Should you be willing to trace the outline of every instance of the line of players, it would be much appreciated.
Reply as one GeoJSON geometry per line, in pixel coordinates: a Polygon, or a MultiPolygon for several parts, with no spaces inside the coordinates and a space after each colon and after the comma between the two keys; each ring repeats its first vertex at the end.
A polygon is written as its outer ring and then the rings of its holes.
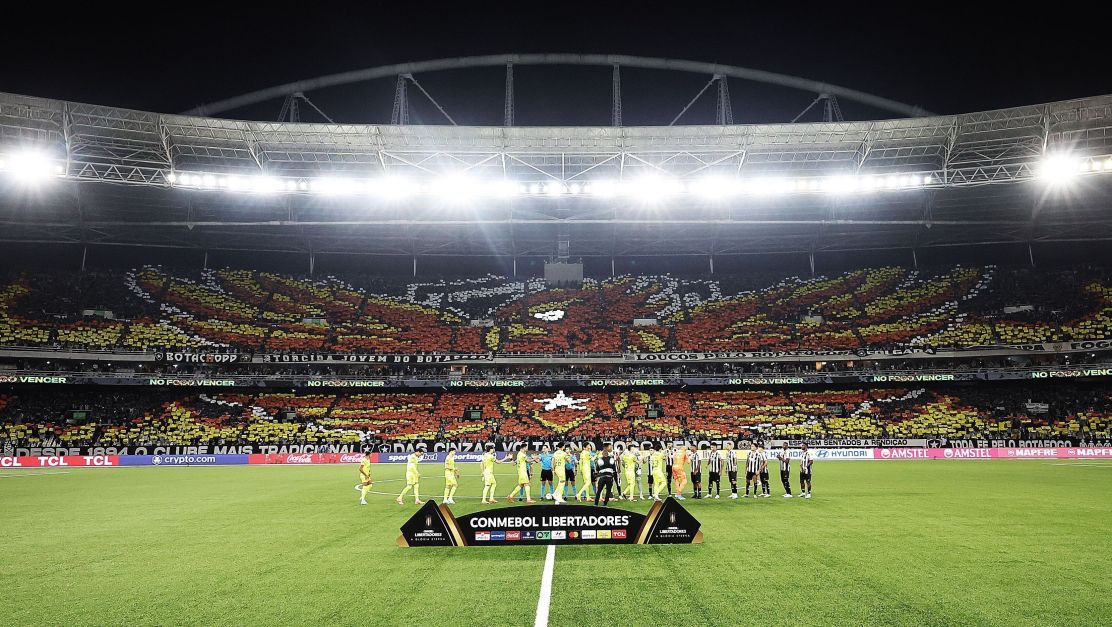
{"type": "MultiPolygon", "coordinates": [[[[673,496],[684,501],[684,492],[689,482],[697,499],[721,498],[721,482],[723,470],[730,485],[729,499],[738,499],[738,466],[745,465],[745,489],[740,498],[749,498],[751,486],[754,498],[771,496],[768,470],[770,458],[778,460],[785,499],[793,496],[790,482],[791,452],[786,442],[782,449],[770,455],[761,443],[753,442],[744,458],[730,443],[721,451],[714,445],[698,448],[684,444],[652,444],[641,449],[631,441],[621,454],[616,454],[611,443],[607,443],[598,451],[591,442],[576,449],[571,443],[564,443],[551,450],[547,444],[537,453],[530,454],[523,445],[516,446],[513,454],[497,459],[493,444],[488,444],[480,461],[483,483],[482,504],[495,504],[497,483],[494,471],[495,464],[515,464],[518,470],[516,484],[506,500],[512,503],[520,497],[528,503],[536,502],[531,496],[532,464],[540,464],[541,498],[553,500],[556,504],[565,503],[570,496],[581,502],[591,501],[593,487],[595,504],[607,504],[611,498],[632,501],[646,498],[643,477],[647,477],[648,498],[659,501],[662,495],[673,496]],[[702,478],[704,465],[707,469],[708,480],[704,491],[702,478]],[[577,488],[577,476],[591,479],[577,488]]],[[[424,450],[418,450],[407,457],[406,485],[395,501],[399,504],[412,489],[416,505],[421,503],[419,486],[420,474],[418,466],[424,455],[424,450]]],[[[814,457],[804,442],[798,455],[800,497],[811,499],[811,480],[814,457]]],[[[443,502],[453,505],[460,474],[455,459],[455,451],[450,449],[444,462],[445,485],[443,502]]],[[[360,465],[360,484],[354,488],[361,493],[360,504],[366,504],[365,497],[372,484],[370,477],[370,452],[360,465]]]]}

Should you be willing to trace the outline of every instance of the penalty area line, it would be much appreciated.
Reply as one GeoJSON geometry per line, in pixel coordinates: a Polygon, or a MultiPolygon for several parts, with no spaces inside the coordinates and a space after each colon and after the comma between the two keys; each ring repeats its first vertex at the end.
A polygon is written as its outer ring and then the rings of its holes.
{"type": "Polygon", "coordinates": [[[556,546],[550,543],[547,547],[545,563],[543,571],[534,627],[548,627],[548,622],[550,605],[555,553],[556,546]]]}

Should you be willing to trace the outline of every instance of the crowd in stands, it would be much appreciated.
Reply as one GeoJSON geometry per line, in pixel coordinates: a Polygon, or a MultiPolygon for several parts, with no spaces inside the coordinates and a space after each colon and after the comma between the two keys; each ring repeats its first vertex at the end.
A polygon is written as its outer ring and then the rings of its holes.
{"type": "Polygon", "coordinates": [[[725,391],[671,390],[569,393],[572,406],[545,407],[556,391],[461,393],[443,391],[411,393],[312,393],[237,391],[187,394],[171,390],[106,392],[102,389],[53,389],[51,394],[14,390],[0,393],[0,446],[72,446],[298,444],[363,444],[385,440],[436,439],[481,441],[532,438],[680,437],[715,438],[779,437],[814,439],[877,437],[908,438],[1048,438],[1107,439],[1112,437],[1112,391],[1099,384],[1055,385],[988,384],[959,387],[725,391]]]}
{"type": "Polygon", "coordinates": [[[930,270],[889,267],[861,269],[830,276],[777,278],[762,276],[693,279],[664,276],[624,276],[601,280],[588,279],[577,289],[548,288],[541,279],[521,280],[491,276],[470,279],[425,281],[368,277],[306,277],[245,270],[172,271],[155,266],[124,273],[49,273],[12,271],[0,278],[0,345],[129,350],[200,350],[227,347],[250,352],[435,353],[554,354],[683,351],[767,351],[910,347],[968,347],[988,344],[1112,338],[1112,277],[1105,269],[1082,267],[1067,271],[955,266],[930,270]]]}

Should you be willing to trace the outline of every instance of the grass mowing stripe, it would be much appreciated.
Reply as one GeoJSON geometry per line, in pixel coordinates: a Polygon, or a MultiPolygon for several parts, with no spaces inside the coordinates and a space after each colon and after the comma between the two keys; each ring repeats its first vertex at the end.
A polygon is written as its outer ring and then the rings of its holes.
{"type": "MultiPolygon", "coordinates": [[[[777,498],[683,502],[702,523],[706,543],[687,546],[560,546],[560,571],[553,569],[548,624],[659,625],[663,622],[742,623],[755,614],[767,624],[1099,624],[1112,615],[1112,585],[1105,568],[1112,550],[1112,485],[1106,474],[1022,460],[937,461],[907,462],[835,462],[816,468],[816,498],[809,500],[777,498]]],[[[192,625],[291,624],[410,625],[429,621],[519,626],[534,621],[547,546],[404,549],[394,546],[401,524],[416,510],[382,495],[359,507],[355,466],[306,466],[275,472],[242,465],[169,472],[164,468],[86,469],[54,482],[0,482],[0,537],[4,538],[4,560],[0,567],[0,601],[5,625],[71,624],[192,625]]],[[[423,464],[422,494],[440,499],[444,479],[440,466],[423,464]]],[[[375,481],[403,478],[404,464],[375,467],[375,481]]],[[[479,478],[463,479],[456,497],[481,494],[479,478]]],[[[462,498],[451,510],[459,515],[491,508],[462,498]]],[[[651,503],[615,502],[614,506],[644,513],[651,503]]],[[[499,491],[508,492],[513,471],[499,475],[499,491]]]]}

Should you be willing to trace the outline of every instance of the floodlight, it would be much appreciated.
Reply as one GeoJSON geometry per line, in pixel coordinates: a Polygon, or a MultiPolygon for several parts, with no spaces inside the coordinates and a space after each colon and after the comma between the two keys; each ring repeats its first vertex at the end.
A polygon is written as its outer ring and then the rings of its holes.
{"type": "Polygon", "coordinates": [[[752,193],[760,195],[773,195],[788,192],[791,184],[788,180],[775,177],[761,177],[754,180],[747,186],[752,193]]]}
{"type": "Polygon", "coordinates": [[[465,175],[459,174],[452,174],[444,177],[433,182],[430,187],[430,191],[435,195],[452,200],[464,200],[472,198],[478,195],[481,191],[480,185],[475,181],[465,175]]]}
{"type": "Polygon", "coordinates": [[[587,193],[602,198],[610,198],[614,196],[619,192],[617,182],[606,180],[598,180],[590,182],[586,189],[587,193]]]}
{"type": "Polygon", "coordinates": [[[670,177],[662,175],[645,175],[626,185],[623,191],[646,201],[654,201],[666,198],[682,192],[682,183],[670,177]]]}
{"type": "Polygon", "coordinates": [[[53,165],[47,155],[34,151],[28,151],[12,156],[6,163],[6,170],[20,182],[29,183],[37,183],[47,178],[54,169],[53,165]]]}
{"type": "Polygon", "coordinates": [[[823,181],[823,189],[828,192],[838,194],[856,192],[861,186],[861,182],[857,177],[846,175],[840,175],[825,178],[823,181]]]}
{"type": "Polygon", "coordinates": [[[275,193],[282,190],[283,186],[283,182],[280,178],[264,175],[260,175],[252,178],[249,182],[249,186],[252,191],[259,193],[275,193]]]}
{"type": "Polygon", "coordinates": [[[418,191],[417,186],[408,179],[398,176],[388,176],[383,178],[374,180],[370,182],[370,189],[372,194],[389,199],[398,199],[410,196],[418,191]]]}
{"type": "Polygon", "coordinates": [[[488,184],[488,190],[491,195],[504,198],[517,195],[521,190],[520,186],[515,181],[505,180],[498,180],[488,184]]]}
{"type": "Polygon", "coordinates": [[[562,195],[566,192],[566,188],[562,182],[550,182],[545,184],[544,189],[546,195],[557,197],[562,195]]]}
{"type": "Polygon", "coordinates": [[[699,180],[691,182],[689,186],[691,192],[700,196],[712,199],[722,199],[736,194],[741,191],[741,187],[740,180],[734,177],[720,176],[709,176],[699,180]]]}
{"type": "Polygon", "coordinates": [[[1057,184],[1064,183],[1072,178],[1078,173],[1079,167],[1077,160],[1066,154],[1054,154],[1046,157],[1043,162],[1039,174],[1041,178],[1052,184],[1057,184]]]}

